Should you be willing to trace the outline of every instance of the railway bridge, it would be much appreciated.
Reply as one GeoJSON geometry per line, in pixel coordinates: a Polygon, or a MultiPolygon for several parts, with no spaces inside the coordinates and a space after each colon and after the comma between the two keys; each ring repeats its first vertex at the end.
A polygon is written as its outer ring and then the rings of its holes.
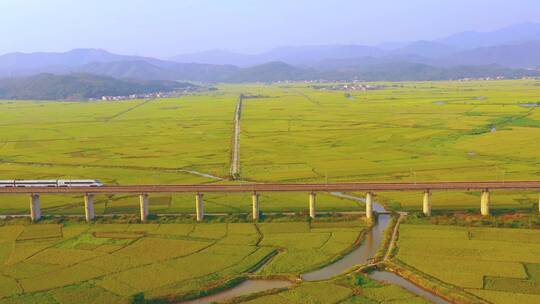
{"type": "Polygon", "coordinates": [[[202,221],[205,215],[203,197],[203,193],[220,192],[239,192],[252,193],[252,215],[254,220],[258,220],[260,215],[260,209],[259,192],[304,192],[309,194],[309,214],[313,219],[316,215],[316,193],[321,192],[364,192],[366,196],[366,218],[373,218],[373,200],[375,192],[392,191],[414,191],[423,193],[423,213],[427,216],[431,216],[432,200],[432,192],[456,190],[467,191],[481,191],[480,211],[483,216],[488,216],[490,212],[490,190],[527,190],[540,191],[540,181],[510,181],[502,182],[498,181],[472,182],[430,182],[408,183],[354,183],[274,184],[270,183],[258,184],[180,185],[129,185],[90,187],[20,187],[0,188],[0,194],[30,194],[30,216],[35,222],[41,218],[40,195],[53,194],[84,194],[85,215],[86,221],[91,221],[95,218],[93,198],[95,194],[139,194],[140,202],[140,221],[146,221],[149,211],[148,207],[149,197],[152,193],[195,193],[196,221],[202,221]]]}

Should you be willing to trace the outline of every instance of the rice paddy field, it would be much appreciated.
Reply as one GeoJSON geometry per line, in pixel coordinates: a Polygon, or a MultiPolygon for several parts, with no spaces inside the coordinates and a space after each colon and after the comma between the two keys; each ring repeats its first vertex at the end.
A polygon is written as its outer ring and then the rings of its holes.
{"type": "MultiPolygon", "coordinates": [[[[215,90],[177,98],[107,102],[0,101],[0,179],[98,179],[109,185],[144,184],[196,184],[262,182],[342,182],[540,180],[538,151],[540,139],[540,80],[500,80],[496,81],[371,83],[378,89],[359,91],[336,91],[324,88],[327,84],[302,83],[217,85],[215,90]],[[234,113],[240,95],[244,96],[240,127],[240,173],[237,179],[230,178],[234,113]]],[[[357,218],[303,220],[308,207],[308,193],[260,193],[262,213],[294,212],[294,217],[263,217],[261,222],[228,223],[210,220],[196,224],[184,217],[178,222],[152,219],[149,224],[107,224],[108,215],[138,214],[138,195],[101,195],[94,197],[98,222],[91,224],[53,219],[49,215],[84,215],[82,196],[40,195],[45,220],[35,225],[14,219],[0,222],[0,303],[127,303],[142,295],[149,299],[186,299],[248,276],[296,278],[299,274],[322,267],[351,249],[368,226],[357,218]]],[[[397,259],[409,268],[492,303],[538,303],[540,299],[540,237],[537,230],[447,226],[406,222],[400,228],[397,259]]],[[[373,281],[358,273],[326,281],[297,283],[286,290],[244,299],[248,303],[421,303],[426,301],[396,286],[373,281]]],[[[204,197],[206,213],[232,214],[228,219],[251,212],[251,194],[207,193],[204,197]]],[[[194,194],[163,193],[150,195],[150,214],[155,215],[194,214],[194,194]]],[[[434,212],[479,210],[479,192],[434,192],[433,197],[434,212]]],[[[502,210],[538,211],[538,193],[493,191],[492,208],[502,210]]],[[[392,210],[419,211],[423,193],[404,192],[376,192],[376,200],[392,210]]],[[[363,211],[364,203],[331,193],[318,193],[317,211],[363,211]]],[[[0,195],[0,215],[28,214],[29,199],[26,195],[0,195]]],[[[361,198],[364,193],[350,193],[361,198]]]]}
{"type": "Polygon", "coordinates": [[[333,222],[284,222],[280,221],[257,223],[209,223],[205,224],[183,223],[159,224],[50,224],[44,223],[31,225],[9,224],[0,227],[0,303],[126,303],[131,301],[133,295],[143,293],[146,299],[190,296],[250,273],[268,276],[295,276],[318,267],[350,250],[366,227],[360,219],[333,222]]]}
{"type": "Polygon", "coordinates": [[[456,287],[491,303],[538,303],[540,299],[540,231],[529,229],[496,228],[474,227],[464,227],[422,224],[401,224],[400,229],[398,260],[416,271],[442,282],[456,287]]]}
{"type": "MultiPolygon", "coordinates": [[[[171,99],[141,100],[114,102],[72,102],[0,101],[0,179],[99,179],[108,184],[195,183],[228,183],[234,113],[239,94],[245,95],[242,112],[240,140],[240,181],[264,182],[413,181],[503,180],[526,180],[539,178],[537,150],[540,137],[540,113],[536,105],[540,98],[540,82],[533,80],[500,81],[375,83],[380,89],[344,92],[320,89],[304,83],[278,84],[222,85],[213,91],[171,99]]],[[[306,194],[263,194],[262,211],[304,211],[307,207],[306,194]]],[[[150,211],[157,213],[194,212],[193,196],[162,194],[151,199],[150,211]]],[[[479,193],[442,192],[434,194],[434,209],[459,209],[478,208],[479,193]]],[[[207,212],[249,212],[248,196],[219,194],[207,196],[207,212]]],[[[136,212],[137,197],[115,195],[97,197],[97,214],[136,212]]],[[[82,212],[82,197],[43,196],[44,213],[72,214],[82,212]]],[[[500,193],[492,195],[495,207],[529,209],[539,200],[536,193],[500,193]]],[[[396,209],[418,209],[421,204],[421,193],[379,193],[379,200],[396,209]]],[[[1,196],[0,214],[26,213],[28,198],[24,196],[1,196]]],[[[333,211],[362,209],[358,203],[322,194],[320,210],[333,211]]]]}

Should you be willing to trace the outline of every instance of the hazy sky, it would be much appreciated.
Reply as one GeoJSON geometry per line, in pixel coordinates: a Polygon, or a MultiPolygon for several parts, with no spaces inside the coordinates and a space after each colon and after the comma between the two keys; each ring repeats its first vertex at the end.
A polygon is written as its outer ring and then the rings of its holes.
{"type": "Polygon", "coordinates": [[[83,47],[102,48],[116,53],[165,57],[181,53],[212,49],[222,49],[243,52],[258,52],[279,46],[325,44],[375,44],[387,41],[404,41],[420,39],[431,39],[466,30],[488,31],[520,22],[540,22],[540,0],[292,0],[59,0],[0,0],[0,53],[12,52],[61,51],[83,47]]]}

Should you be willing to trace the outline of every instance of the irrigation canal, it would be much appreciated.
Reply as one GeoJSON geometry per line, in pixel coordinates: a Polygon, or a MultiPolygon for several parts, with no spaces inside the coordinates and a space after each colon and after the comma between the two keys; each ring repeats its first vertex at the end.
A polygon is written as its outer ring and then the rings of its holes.
{"type": "MultiPolygon", "coordinates": [[[[366,235],[361,245],[339,260],[327,266],[315,271],[304,274],[300,277],[305,281],[322,281],[341,274],[357,265],[369,264],[382,244],[385,231],[390,223],[391,219],[391,215],[385,213],[379,215],[377,223],[372,228],[366,235]]],[[[181,303],[194,304],[206,304],[227,301],[237,297],[279,288],[289,287],[295,284],[285,280],[256,280],[248,279],[242,283],[224,291],[208,296],[181,303]]],[[[419,296],[437,304],[449,304],[451,303],[435,294],[421,288],[394,273],[387,271],[381,271],[377,270],[368,275],[371,279],[397,285],[419,296]]],[[[374,210],[380,212],[386,212],[383,206],[375,203],[374,210]]]]}

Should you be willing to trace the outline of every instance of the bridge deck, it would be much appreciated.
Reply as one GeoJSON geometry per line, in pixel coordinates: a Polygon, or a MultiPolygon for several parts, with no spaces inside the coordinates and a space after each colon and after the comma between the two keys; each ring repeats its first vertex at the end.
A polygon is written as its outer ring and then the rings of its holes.
{"type": "Polygon", "coordinates": [[[540,181],[508,181],[504,182],[496,181],[488,181],[484,182],[429,182],[407,183],[341,183],[319,184],[233,184],[191,185],[187,184],[181,185],[125,185],[121,186],[83,187],[56,188],[54,187],[34,187],[0,188],[0,194],[19,193],[92,193],[98,194],[103,193],[109,194],[126,193],[164,193],[187,192],[309,192],[313,191],[317,192],[354,191],[362,192],[373,191],[377,192],[386,191],[414,191],[437,190],[465,190],[465,191],[486,189],[493,190],[540,190],[540,181]]]}

